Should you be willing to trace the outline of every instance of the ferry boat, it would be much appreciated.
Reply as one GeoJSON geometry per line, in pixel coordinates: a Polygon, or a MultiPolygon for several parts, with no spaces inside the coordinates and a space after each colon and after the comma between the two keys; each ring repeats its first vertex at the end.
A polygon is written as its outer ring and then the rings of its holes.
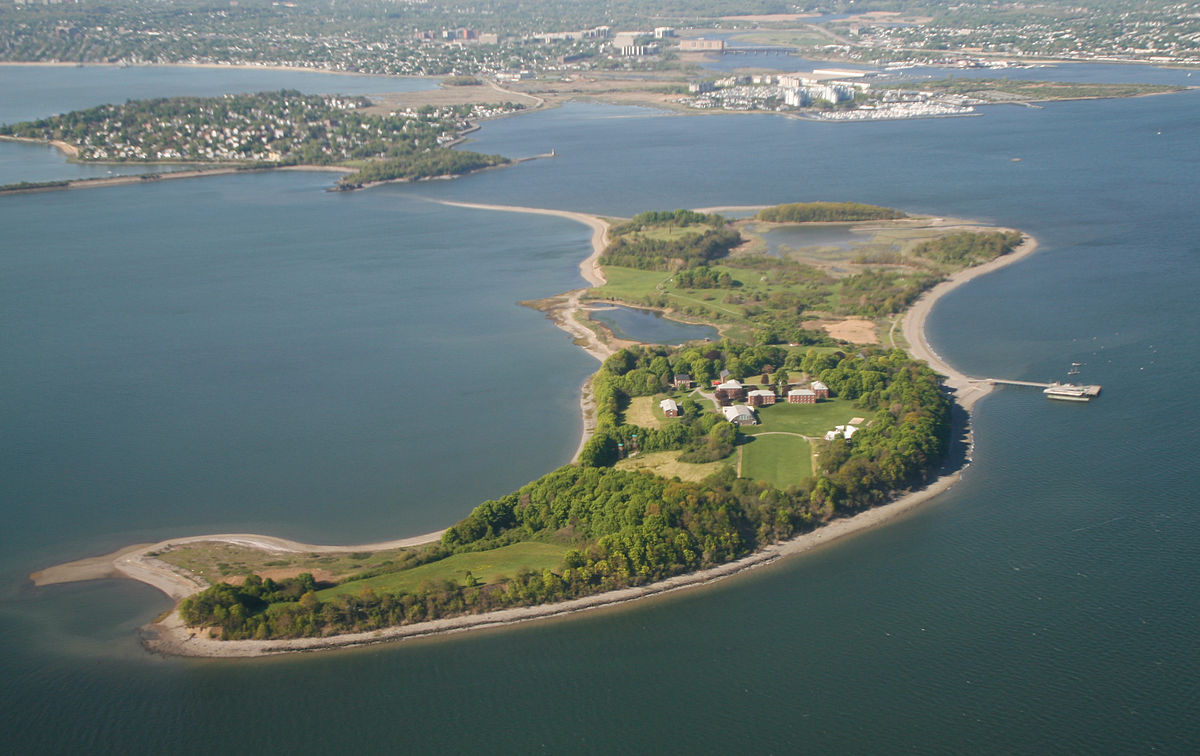
{"type": "Polygon", "coordinates": [[[1047,398],[1066,401],[1087,402],[1099,393],[1100,386],[1088,386],[1065,383],[1052,383],[1042,391],[1047,398]]]}

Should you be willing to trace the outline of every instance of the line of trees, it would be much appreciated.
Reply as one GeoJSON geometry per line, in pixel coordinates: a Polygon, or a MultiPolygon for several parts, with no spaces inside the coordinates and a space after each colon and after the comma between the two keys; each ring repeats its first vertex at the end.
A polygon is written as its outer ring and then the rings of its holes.
{"type": "Polygon", "coordinates": [[[809,202],[784,204],[760,210],[755,217],[761,221],[787,223],[812,222],[847,222],[871,220],[886,220],[906,218],[906,213],[895,209],[852,202],[809,202]]]}

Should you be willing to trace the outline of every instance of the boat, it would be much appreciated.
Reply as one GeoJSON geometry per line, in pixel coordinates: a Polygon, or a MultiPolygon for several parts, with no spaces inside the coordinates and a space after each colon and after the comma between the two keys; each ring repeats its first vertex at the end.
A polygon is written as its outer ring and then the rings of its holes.
{"type": "Polygon", "coordinates": [[[1087,402],[1093,397],[1099,394],[1100,387],[1056,382],[1051,384],[1042,391],[1048,399],[1053,399],[1066,401],[1087,402]]]}
{"type": "Polygon", "coordinates": [[[1042,391],[1047,398],[1068,401],[1080,401],[1085,402],[1090,401],[1091,397],[1086,392],[1083,387],[1072,384],[1053,383],[1042,391]]]}

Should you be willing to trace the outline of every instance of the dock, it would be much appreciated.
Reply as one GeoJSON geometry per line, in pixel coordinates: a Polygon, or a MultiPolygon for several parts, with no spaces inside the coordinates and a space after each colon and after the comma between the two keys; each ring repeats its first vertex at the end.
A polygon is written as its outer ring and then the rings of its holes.
{"type": "Polygon", "coordinates": [[[991,385],[1009,385],[1031,387],[1045,389],[1068,386],[1075,388],[1080,389],[1083,394],[1090,398],[1098,396],[1103,388],[1099,385],[1080,385],[1066,384],[1058,382],[1040,382],[993,378],[986,378],[984,379],[977,379],[973,382],[987,383],[991,385]]]}

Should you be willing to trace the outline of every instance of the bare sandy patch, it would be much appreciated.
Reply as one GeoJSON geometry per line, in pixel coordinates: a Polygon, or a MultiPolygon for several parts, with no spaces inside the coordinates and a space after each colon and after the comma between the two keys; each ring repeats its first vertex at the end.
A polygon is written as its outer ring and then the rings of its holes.
{"type": "Polygon", "coordinates": [[[874,322],[859,318],[850,318],[841,320],[820,320],[807,322],[804,327],[816,330],[823,330],[834,338],[843,340],[856,344],[874,344],[879,343],[878,333],[874,322]]]}

